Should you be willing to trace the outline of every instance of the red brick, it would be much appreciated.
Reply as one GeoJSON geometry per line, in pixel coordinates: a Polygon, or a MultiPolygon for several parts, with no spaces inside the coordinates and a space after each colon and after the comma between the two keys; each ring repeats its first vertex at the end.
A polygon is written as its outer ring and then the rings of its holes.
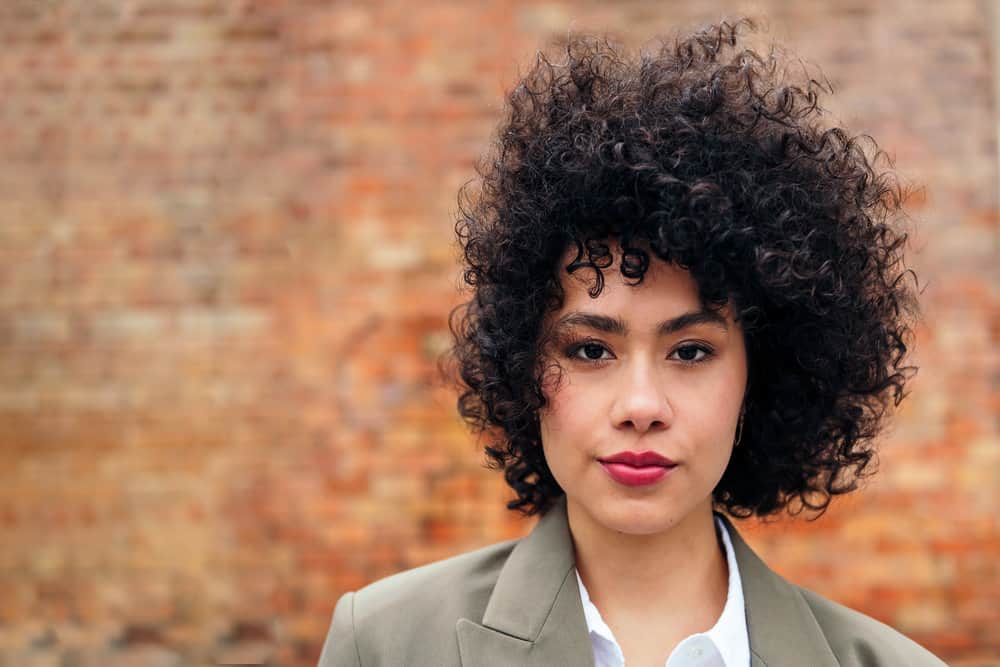
{"type": "MultiPolygon", "coordinates": [[[[458,301],[452,235],[454,194],[489,141],[507,87],[542,44],[569,29],[611,31],[634,44],[732,12],[725,2],[681,3],[440,3],[436,4],[154,0],[140,4],[7,2],[0,14],[0,371],[0,524],[6,533],[0,560],[0,663],[46,665],[213,664],[217,657],[314,666],[336,598],[374,578],[491,542],[519,537],[535,523],[503,509],[511,494],[454,414],[454,394],[435,377],[433,358],[448,345],[446,314],[458,301]]],[[[906,201],[914,223],[912,264],[926,286],[914,354],[922,369],[882,446],[881,472],[857,497],[838,499],[820,521],[747,522],[745,534],[781,574],[908,631],[951,664],[982,667],[1000,652],[997,614],[1000,536],[995,516],[1000,478],[996,377],[1000,331],[994,274],[998,214],[992,33],[981,2],[959,0],[901,13],[890,3],[765,3],[776,36],[826,73],[837,89],[826,105],[855,131],[872,133],[917,187],[906,201]]]]}

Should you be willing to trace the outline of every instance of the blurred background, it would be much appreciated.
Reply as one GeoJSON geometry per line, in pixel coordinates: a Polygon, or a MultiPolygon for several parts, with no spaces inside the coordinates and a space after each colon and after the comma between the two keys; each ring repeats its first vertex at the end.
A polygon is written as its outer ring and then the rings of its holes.
{"type": "Polygon", "coordinates": [[[447,311],[462,299],[453,233],[457,189],[470,177],[502,113],[503,94],[539,49],[573,30],[605,30],[637,48],[659,35],[746,13],[769,20],[772,37],[824,72],[836,91],[823,105],[853,132],[870,132],[895,159],[904,184],[923,185],[907,206],[915,224],[911,262],[926,288],[913,362],[922,367],[882,444],[880,472],[863,491],[837,501],[821,520],[739,524],[752,545],[782,575],[894,626],[956,666],[1000,665],[1000,444],[998,410],[997,16],[987,0],[850,0],[793,2],[647,1],[338,2],[330,0],[2,0],[0,18],[0,667],[162,666],[236,664],[315,666],[337,597],[384,575],[528,532],[534,523],[504,509],[508,492],[454,412],[455,393],[436,376],[435,359],[448,346],[447,311]]]}

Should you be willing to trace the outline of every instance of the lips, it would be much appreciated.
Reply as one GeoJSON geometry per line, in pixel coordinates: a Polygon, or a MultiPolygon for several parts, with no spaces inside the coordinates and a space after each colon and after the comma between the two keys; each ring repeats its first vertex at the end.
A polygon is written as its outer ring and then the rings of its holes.
{"type": "Polygon", "coordinates": [[[624,451],[598,460],[603,468],[613,480],[625,486],[636,487],[651,485],[667,477],[677,464],[663,456],[651,451],[639,452],[624,451]]]}
{"type": "Polygon", "coordinates": [[[640,467],[654,466],[663,467],[672,467],[677,464],[670,459],[651,451],[636,452],[628,451],[624,451],[599,459],[603,463],[617,463],[639,468],[640,467]]]}

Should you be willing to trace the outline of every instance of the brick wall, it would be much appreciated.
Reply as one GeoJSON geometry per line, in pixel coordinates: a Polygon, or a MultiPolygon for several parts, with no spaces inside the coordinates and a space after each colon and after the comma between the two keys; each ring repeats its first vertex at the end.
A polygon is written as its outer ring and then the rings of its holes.
{"type": "Polygon", "coordinates": [[[636,46],[655,35],[748,9],[771,19],[771,34],[823,69],[837,92],[825,105],[853,130],[872,133],[896,158],[903,177],[928,187],[910,208],[918,227],[913,265],[927,286],[915,360],[922,368],[882,450],[881,472],[864,492],[840,501],[820,522],[785,521],[744,531],[774,568],[796,581],[894,625],[958,666],[1000,665],[1000,527],[996,518],[1000,457],[997,429],[997,147],[989,5],[985,0],[727,4],[722,2],[438,2],[9,0],[0,4],[0,653],[2,667],[243,664],[314,665],[338,595],[395,571],[527,532],[532,524],[506,512],[500,476],[481,469],[477,446],[453,413],[454,394],[435,378],[434,359],[447,343],[446,313],[459,299],[452,229],[455,198],[499,117],[503,91],[538,46],[569,29],[609,29],[636,46]]]}

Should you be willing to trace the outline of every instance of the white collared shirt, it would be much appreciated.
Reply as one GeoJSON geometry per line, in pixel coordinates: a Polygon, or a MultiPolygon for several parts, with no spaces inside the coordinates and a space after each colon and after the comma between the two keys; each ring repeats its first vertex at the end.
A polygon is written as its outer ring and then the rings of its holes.
{"type": "MultiPolygon", "coordinates": [[[[725,547],[729,575],[727,599],[723,611],[713,627],[706,632],[689,635],[677,645],[665,662],[665,667],[748,667],[750,663],[749,643],[741,581],[730,537],[721,519],[714,517],[725,547]]],[[[577,571],[577,578],[595,660],[595,667],[625,667],[624,655],[612,632],[600,615],[577,571]]]]}

